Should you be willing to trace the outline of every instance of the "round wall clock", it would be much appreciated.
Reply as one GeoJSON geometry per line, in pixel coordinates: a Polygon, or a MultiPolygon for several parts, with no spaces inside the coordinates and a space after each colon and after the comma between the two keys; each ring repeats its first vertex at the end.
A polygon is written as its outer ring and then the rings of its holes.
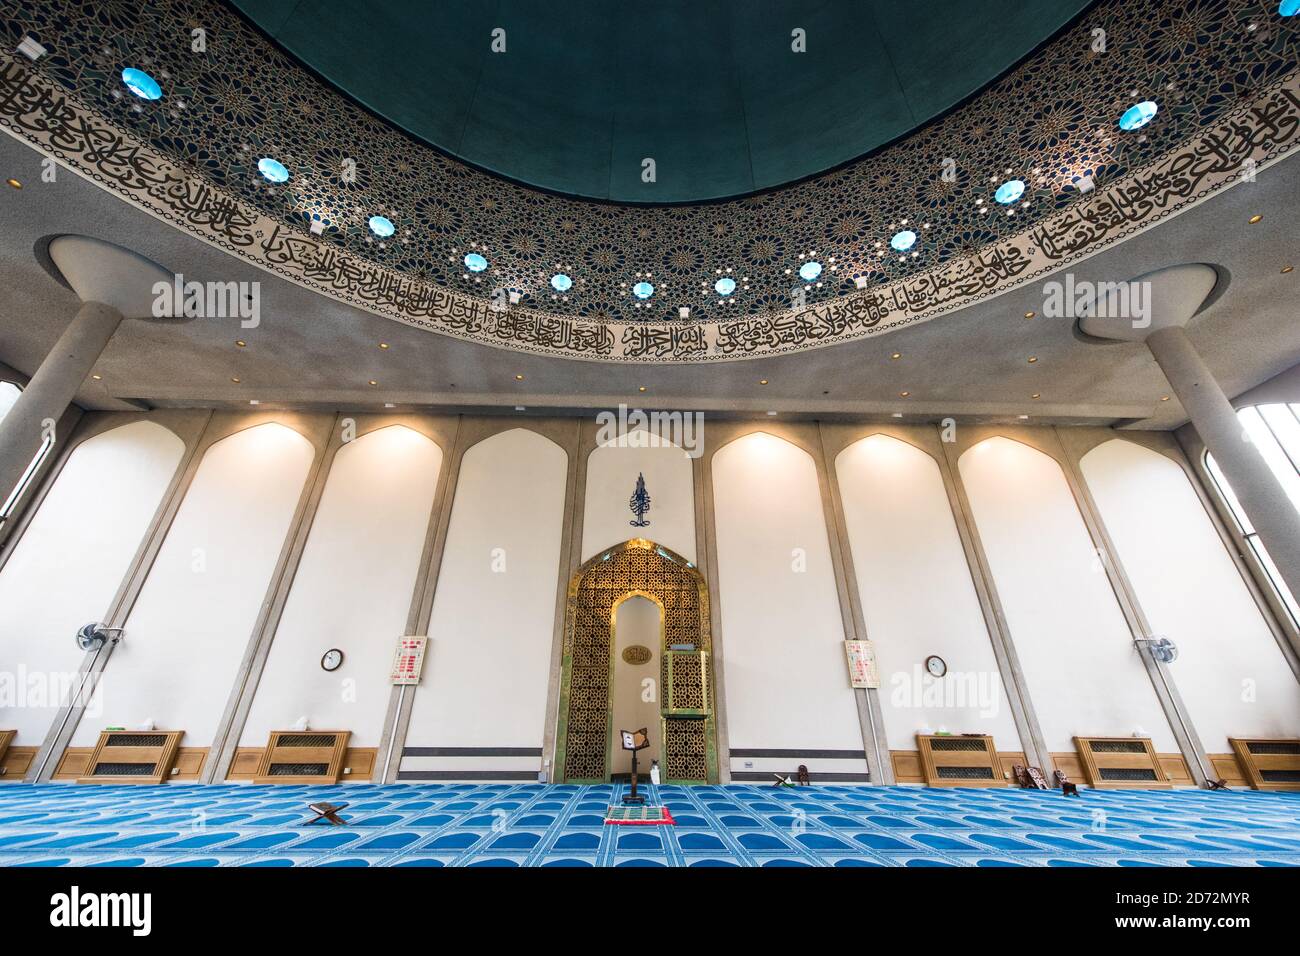
{"type": "Polygon", "coordinates": [[[940,657],[936,655],[931,655],[925,659],[925,666],[928,673],[935,677],[941,677],[946,674],[947,666],[945,661],[940,657]]]}
{"type": "Polygon", "coordinates": [[[342,664],[344,656],[342,650],[333,648],[326,651],[322,657],[320,662],[321,666],[325,671],[330,672],[337,670],[342,664]]]}

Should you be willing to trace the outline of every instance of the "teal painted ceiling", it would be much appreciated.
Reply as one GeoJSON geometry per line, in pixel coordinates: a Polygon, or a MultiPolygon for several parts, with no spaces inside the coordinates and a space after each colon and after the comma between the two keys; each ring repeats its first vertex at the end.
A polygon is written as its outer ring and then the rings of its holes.
{"type": "Polygon", "coordinates": [[[232,4],[298,59],[377,114],[449,154],[517,181],[564,194],[632,203],[679,203],[737,196],[802,179],[874,150],[944,112],[1007,70],[1090,4],[1088,0],[695,0],[544,2],[538,0],[231,0],[232,4]],[[806,53],[791,51],[795,29],[805,31],[806,53]],[[505,30],[505,52],[492,52],[493,30],[505,30]],[[655,182],[643,182],[644,159],[655,161],[655,182]]]}

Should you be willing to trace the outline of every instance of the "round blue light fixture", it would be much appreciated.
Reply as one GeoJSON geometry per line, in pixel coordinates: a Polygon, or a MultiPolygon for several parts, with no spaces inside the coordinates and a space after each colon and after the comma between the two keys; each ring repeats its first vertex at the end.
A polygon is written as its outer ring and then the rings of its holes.
{"type": "Polygon", "coordinates": [[[1129,108],[1121,117],[1118,124],[1123,131],[1130,131],[1138,129],[1148,124],[1156,115],[1158,111],[1158,105],[1152,101],[1143,101],[1129,108]]]}
{"type": "Polygon", "coordinates": [[[1008,205],[1018,201],[1025,191],[1025,183],[1017,178],[1002,183],[995,192],[994,197],[997,202],[1004,205],[1008,205]]]}
{"type": "Polygon", "coordinates": [[[550,284],[554,290],[562,293],[569,290],[572,285],[572,281],[571,277],[563,273],[558,273],[551,277],[550,284]]]}
{"type": "Polygon", "coordinates": [[[654,292],[654,287],[650,282],[644,281],[639,281],[632,288],[633,294],[638,298],[644,300],[650,298],[654,292]]]}
{"type": "Polygon", "coordinates": [[[823,266],[818,261],[810,260],[802,265],[799,270],[800,277],[806,282],[811,282],[817,279],[821,275],[823,266]]]}
{"type": "Polygon", "coordinates": [[[476,273],[484,271],[488,266],[488,260],[482,255],[476,252],[472,252],[465,255],[463,260],[464,264],[469,271],[476,273]]]}
{"type": "Polygon", "coordinates": [[[734,279],[730,277],[724,276],[716,281],[714,286],[715,290],[719,295],[724,296],[732,294],[736,288],[736,283],[734,279]]]}
{"type": "Polygon", "coordinates": [[[159,100],[162,96],[162,91],[160,86],[154,78],[144,71],[134,68],[127,68],[122,71],[121,77],[123,82],[134,95],[146,100],[159,100]]]}
{"type": "Polygon", "coordinates": [[[898,232],[890,239],[890,247],[899,252],[905,252],[911,249],[915,244],[917,237],[916,233],[910,230],[903,230],[898,232]]]}
{"type": "Polygon", "coordinates": [[[380,238],[387,238],[391,236],[395,233],[395,227],[391,221],[385,217],[381,216],[372,216],[369,220],[368,224],[371,231],[380,238]]]}
{"type": "Polygon", "coordinates": [[[1300,12],[1300,0],[1281,0],[1278,11],[1281,16],[1288,17],[1295,15],[1300,12]]]}
{"type": "Polygon", "coordinates": [[[283,164],[276,160],[268,157],[264,157],[258,161],[258,170],[264,178],[273,183],[282,183],[287,181],[290,177],[289,171],[283,164]]]}

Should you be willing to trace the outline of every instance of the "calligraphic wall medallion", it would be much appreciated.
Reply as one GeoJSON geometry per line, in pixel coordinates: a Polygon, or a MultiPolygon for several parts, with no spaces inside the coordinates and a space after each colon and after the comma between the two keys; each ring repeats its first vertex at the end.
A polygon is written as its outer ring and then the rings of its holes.
{"type": "Polygon", "coordinates": [[[1300,17],[1279,16],[1275,0],[1114,0],[1096,4],[1012,70],[957,107],[880,150],[813,178],[751,196],[716,202],[666,206],[599,203],[535,190],[454,160],[360,107],[313,74],[226,5],[215,0],[158,0],[91,7],[74,0],[18,0],[5,8],[7,42],[0,51],[0,128],[151,215],[276,275],[366,311],[463,340],[539,354],[638,363],[701,362],[774,355],[856,340],[926,321],[1029,283],[1118,243],[1285,158],[1300,138],[1300,17]],[[146,66],[161,94],[144,100],[122,84],[123,67],[146,66]],[[1140,129],[1121,129],[1120,116],[1148,101],[1159,109],[1140,129]],[[49,52],[33,61],[14,48],[27,35],[49,52]],[[195,54],[187,37],[201,25],[207,52],[195,54]],[[258,168],[273,153],[275,179],[258,168]]]}
{"type": "Polygon", "coordinates": [[[646,664],[651,660],[652,654],[649,648],[641,645],[630,645],[623,650],[622,655],[622,660],[630,665],[638,666],[646,664]]]}

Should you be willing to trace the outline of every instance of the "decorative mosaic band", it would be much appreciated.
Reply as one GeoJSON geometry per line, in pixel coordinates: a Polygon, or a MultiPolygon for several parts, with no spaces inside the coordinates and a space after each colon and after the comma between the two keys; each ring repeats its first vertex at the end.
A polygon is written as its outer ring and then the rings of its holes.
{"type": "Polygon", "coordinates": [[[369,312],[469,341],[528,352],[586,359],[638,362],[698,362],[773,355],[852,341],[937,317],[1021,286],[1064,265],[1088,257],[1194,205],[1289,153],[1300,134],[1300,74],[1292,73],[1179,148],[1021,232],[909,278],[805,308],[729,322],[619,324],[579,321],[514,306],[494,308],[492,303],[383,267],[262,213],[192,170],[185,170],[78,101],[32,65],[8,53],[0,54],[0,126],[96,183],[180,229],[300,285],[369,312]]]}

